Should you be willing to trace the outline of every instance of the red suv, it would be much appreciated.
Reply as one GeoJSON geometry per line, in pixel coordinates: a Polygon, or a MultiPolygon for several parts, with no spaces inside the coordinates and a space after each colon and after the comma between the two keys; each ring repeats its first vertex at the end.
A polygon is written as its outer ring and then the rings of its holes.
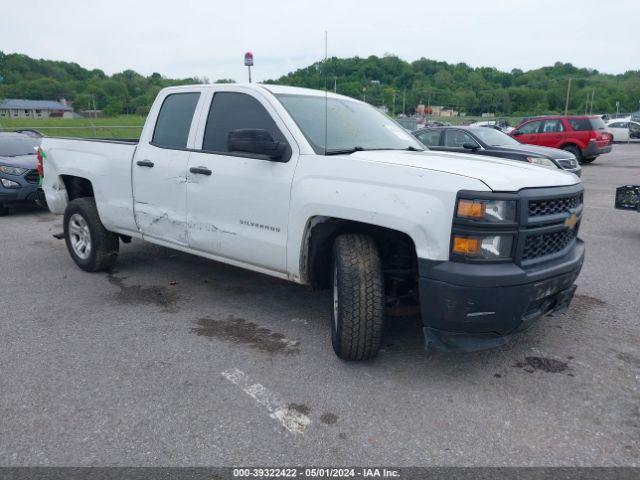
{"type": "Polygon", "coordinates": [[[601,118],[594,116],[547,116],[533,118],[523,121],[509,134],[522,143],[563,149],[572,153],[580,163],[590,163],[596,159],[598,155],[611,152],[612,136],[605,129],[605,125],[601,118]]]}

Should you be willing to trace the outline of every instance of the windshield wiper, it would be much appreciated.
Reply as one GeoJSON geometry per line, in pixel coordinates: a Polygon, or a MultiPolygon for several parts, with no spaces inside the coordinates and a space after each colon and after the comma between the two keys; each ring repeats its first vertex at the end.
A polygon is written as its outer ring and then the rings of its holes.
{"type": "Polygon", "coordinates": [[[366,150],[362,147],[360,146],[356,146],[351,148],[337,149],[333,149],[325,150],[325,155],[330,155],[349,154],[366,150]]]}
{"type": "Polygon", "coordinates": [[[326,150],[325,155],[351,154],[356,152],[365,151],[377,151],[390,150],[413,151],[424,151],[424,149],[420,149],[413,146],[409,146],[405,148],[366,148],[359,146],[349,148],[341,149],[326,150]]]}

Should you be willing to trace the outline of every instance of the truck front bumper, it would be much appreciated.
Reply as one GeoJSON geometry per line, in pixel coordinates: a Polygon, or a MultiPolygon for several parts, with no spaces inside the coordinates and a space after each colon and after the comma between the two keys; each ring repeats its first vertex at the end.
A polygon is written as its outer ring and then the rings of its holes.
{"type": "Polygon", "coordinates": [[[584,258],[584,243],[578,239],[574,247],[564,256],[527,271],[512,263],[494,264],[475,264],[421,260],[419,285],[422,322],[427,347],[447,351],[472,351],[495,347],[504,344],[515,334],[527,328],[538,318],[549,313],[561,313],[568,308],[576,288],[574,283],[581,269],[584,258]]]}

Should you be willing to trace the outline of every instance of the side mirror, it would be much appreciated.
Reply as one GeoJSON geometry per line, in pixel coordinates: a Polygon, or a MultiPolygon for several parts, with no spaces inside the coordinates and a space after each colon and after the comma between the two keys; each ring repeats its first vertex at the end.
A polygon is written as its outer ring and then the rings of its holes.
{"type": "Polygon", "coordinates": [[[227,147],[230,152],[245,152],[254,154],[267,156],[270,160],[281,161],[288,147],[285,142],[275,141],[269,131],[261,129],[237,129],[229,132],[228,136],[227,147]]]}
{"type": "Polygon", "coordinates": [[[478,146],[476,144],[472,143],[468,142],[470,143],[465,143],[461,146],[465,149],[471,150],[474,151],[478,150],[478,146]]]}

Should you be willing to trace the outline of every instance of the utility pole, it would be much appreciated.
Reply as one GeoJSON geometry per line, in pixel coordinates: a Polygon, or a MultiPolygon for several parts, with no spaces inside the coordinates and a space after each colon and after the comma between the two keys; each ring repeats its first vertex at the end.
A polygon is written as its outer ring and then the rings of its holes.
{"type": "Polygon", "coordinates": [[[593,106],[595,93],[595,88],[592,89],[591,101],[590,108],[590,112],[588,113],[592,114],[593,110],[593,106]]]}
{"type": "Polygon", "coordinates": [[[334,76],[334,93],[337,93],[337,76],[334,76]]]}
{"type": "Polygon", "coordinates": [[[406,115],[406,86],[403,91],[403,115],[406,115]]]}
{"type": "Polygon", "coordinates": [[[570,93],[571,83],[572,79],[571,76],[568,80],[567,92],[566,97],[565,108],[564,115],[567,116],[568,114],[569,99],[570,93]]]}
{"type": "Polygon", "coordinates": [[[396,92],[394,88],[393,92],[392,107],[392,114],[395,118],[396,100],[396,92]]]}

